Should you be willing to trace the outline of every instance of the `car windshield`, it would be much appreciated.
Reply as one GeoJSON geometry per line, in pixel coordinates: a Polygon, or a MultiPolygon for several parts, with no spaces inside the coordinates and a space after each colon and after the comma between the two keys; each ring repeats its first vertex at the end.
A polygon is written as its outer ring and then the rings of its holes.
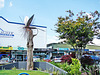
{"type": "Polygon", "coordinates": [[[56,58],[61,58],[61,56],[56,56],[56,58]]]}

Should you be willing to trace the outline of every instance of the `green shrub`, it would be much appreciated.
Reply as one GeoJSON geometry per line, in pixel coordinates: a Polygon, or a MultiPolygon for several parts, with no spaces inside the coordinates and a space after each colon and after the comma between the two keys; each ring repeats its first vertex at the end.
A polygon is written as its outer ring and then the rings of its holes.
{"type": "Polygon", "coordinates": [[[60,67],[60,63],[55,63],[53,60],[52,62],[48,62],[58,67],[60,67]]]}
{"type": "Polygon", "coordinates": [[[81,65],[78,59],[72,58],[72,63],[70,65],[66,62],[67,63],[61,63],[49,62],[52,64],[68,72],[69,75],[81,75],[81,72],[79,70],[81,65]]]}
{"type": "Polygon", "coordinates": [[[71,69],[69,73],[72,75],[81,75],[81,72],[79,70],[81,66],[80,61],[77,59],[72,58],[72,64],[70,64],[70,67],[71,69]]]}

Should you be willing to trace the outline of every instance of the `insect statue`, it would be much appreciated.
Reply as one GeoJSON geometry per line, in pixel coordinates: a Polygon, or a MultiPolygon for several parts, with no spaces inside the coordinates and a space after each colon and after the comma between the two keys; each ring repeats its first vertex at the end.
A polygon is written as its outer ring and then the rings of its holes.
{"type": "Polygon", "coordinates": [[[33,39],[38,33],[34,35],[33,33],[33,29],[37,29],[37,31],[39,30],[35,27],[30,25],[32,24],[31,23],[34,17],[34,15],[32,15],[27,22],[23,28],[25,31],[24,35],[25,35],[26,38],[27,36],[27,70],[33,70],[33,45],[34,47],[33,43],[33,39]]]}

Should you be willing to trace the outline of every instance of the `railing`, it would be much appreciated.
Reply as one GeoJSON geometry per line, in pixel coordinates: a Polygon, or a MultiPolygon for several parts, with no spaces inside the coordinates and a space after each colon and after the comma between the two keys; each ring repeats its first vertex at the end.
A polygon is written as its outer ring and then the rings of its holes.
{"type": "Polygon", "coordinates": [[[39,68],[43,71],[47,70],[47,71],[51,72],[55,71],[59,73],[61,75],[67,75],[69,73],[55,66],[50,63],[46,62],[34,62],[34,69],[37,68],[39,68]]]}

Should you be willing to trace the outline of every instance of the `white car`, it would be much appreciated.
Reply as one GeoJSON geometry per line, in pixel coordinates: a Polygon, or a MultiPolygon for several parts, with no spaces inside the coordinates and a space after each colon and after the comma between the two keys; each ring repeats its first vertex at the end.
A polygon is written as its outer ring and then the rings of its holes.
{"type": "Polygon", "coordinates": [[[8,58],[3,58],[0,60],[0,64],[5,64],[10,63],[10,59],[8,58]]]}
{"type": "Polygon", "coordinates": [[[40,58],[39,56],[38,56],[33,56],[33,61],[35,62],[41,59],[40,58]]]}
{"type": "Polygon", "coordinates": [[[55,62],[61,62],[61,56],[55,56],[54,61],[55,62]]]}

